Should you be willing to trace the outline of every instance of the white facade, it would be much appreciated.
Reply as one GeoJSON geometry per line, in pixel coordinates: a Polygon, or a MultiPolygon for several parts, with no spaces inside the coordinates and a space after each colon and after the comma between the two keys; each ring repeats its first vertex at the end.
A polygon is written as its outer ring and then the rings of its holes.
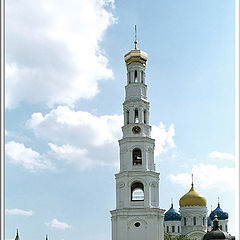
{"type": "Polygon", "coordinates": [[[182,216],[181,223],[181,234],[182,234],[194,239],[201,240],[207,230],[207,217],[208,210],[207,212],[207,207],[203,206],[189,206],[185,207],[180,207],[179,212],[180,212],[182,216]]]}
{"type": "Polygon", "coordinates": [[[172,236],[176,236],[181,235],[181,221],[164,221],[164,232],[167,233],[171,234],[172,236]]]}
{"type": "Polygon", "coordinates": [[[124,120],[124,126],[122,127],[123,137],[119,142],[120,152],[120,172],[115,175],[116,181],[116,209],[111,211],[112,227],[112,240],[164,240],[164,234],[163,222],[164,214],[164,210],[159,208],[159,173],[155,172],[154,153],[155,140],[151,138],[151,127],[149,124],[149,103],[147,99],[147,86],[145,83],[145,67],[147,59],[147,55],[141,51],[136,49],[131,51],[125,56],[133,56],[134,61],[126,62],[127,68],[127,84],[125,88],[126,94],[125,100],[123,104],[124,120]],[[141,60],[136,60],[136,57],[141,60]]]}

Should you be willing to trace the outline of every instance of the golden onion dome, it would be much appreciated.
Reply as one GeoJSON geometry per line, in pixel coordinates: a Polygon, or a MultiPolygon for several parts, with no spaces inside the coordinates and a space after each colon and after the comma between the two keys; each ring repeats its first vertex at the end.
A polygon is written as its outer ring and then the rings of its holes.
{"type": "Polygon", "coordinates": [[[126,63],[126,65],[128,65],[134,62],[138,62],[144,65],[145,67],[148,57],[148,55],[144,52],[143,51],[138,49],[137,46],[138,41],[136,39],[136,24],[135,26],[135,39],[134,43],[135,47],[131,51],[126,54],[125,53],[124,59],[126,63]]]}
{"type": "Polygon", "coordinates": [[[193,183],[192,186],[190,190],[184,195],[180,198],[179,203],[180,207],[193,206],[206,206],[207,202],[206,198],[196,191],[194,190],[193,183]]]}
{"type": "Polygon", "coordinates": [[[134,62],[137,62],[141,63],[145,66],[147,61],[148,55],[144,52],[138,49],[133,49],[124,56],[124,61],[125,59],[126,65],[132,64],[130,63],[134,62]]]}

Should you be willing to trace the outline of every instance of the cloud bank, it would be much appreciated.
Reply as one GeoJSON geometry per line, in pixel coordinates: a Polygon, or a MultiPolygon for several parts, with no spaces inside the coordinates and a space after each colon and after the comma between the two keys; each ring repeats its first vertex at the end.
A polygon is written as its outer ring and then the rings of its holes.
{"type": "Polygon", "coordinates": [[[25,145],[21,143],[10,141],[5,146],[5,150],[6,156],[12,163],[20,165],[29,170],[33,172],[39,169],[51,169],[54,167],[53,166],[50,161],[39,153],[35,151],[30,148],[25,147],[25,145]]]}
{"type": "Polygon", "coordinates": [[[7,29],[6,36],[7,45],[6,48],[6,107],[10,109],[18,106],[20,102],[37,103],[46,103],[50,108],[55,104],[62,104],[73,105],[78,99],[85,98],[91,98],[97,94],[98,90],[98,81],[113,78],[113,73],[108,64],[108,60],[100,46],[102,40],[106,31],[115,21],[112,11],[114,7],[114,0],[83,0],[79,1],[71,0],[68,1],[58,0],[47,1],[49,0],[35,1],[24,0],[20,1],[15,0],[6,2],[7,29]]]}
{"type": "Polygon", "coordinates": [[[221,159],[234,160],[234,155],[228,153],[224,153],[216,151],[212,151],[209,155],[210,158],[217,159],[221,159]]]}
{"type": "Polygon", "coordinates": [[[14,208],[16,209],[6,209],[6,214],[9,215],[17,215],[28,216],[32,216],[34,213],[34,211],[30,210],[25,210],[14,208]]]}
{"type": "MultiPolygon", "coordinates": [[[[56,158],[56,159],[65,161],[68,164],[76,166],[80,170],[84,170],[96,166],[117,166],[119,163],[119,157],[118,140],[122,138],[121,128],[123,121],[123,115],[110,115],[96,116],[88,112],[71,110],[68,106],[59,106],[43,116],[42,113],[34,113],[31,118],[27,122],[28,127],[32,130],[36,136],[44,139],[49,142],[50,152],[48,153],[56,158]]],[[[174,124],[170,125],[169,129],[167,129],[162,122],[157,126],[153,126],[153,135],[156,139],[156,156],[175,146],[173,138],[174,136],[174,124]]]]}
{"type": "MultiPolygon", "coordinates": [[[[218,192],[235,191],[235,175],[236,173],[234,168],[226,167],[219,167],[215,165],[201,163],[197,165],[193,165],[192,172],[194,176],[194,182],[197,187],[204,189],[216,189],[218,192]]],[[[171,174],[167,177],[174,183],[179,184],[185,187],[189,187],[191,182],[191,173],[183,172],[185,173],[176,174],[176,175],[171,174]]]]}

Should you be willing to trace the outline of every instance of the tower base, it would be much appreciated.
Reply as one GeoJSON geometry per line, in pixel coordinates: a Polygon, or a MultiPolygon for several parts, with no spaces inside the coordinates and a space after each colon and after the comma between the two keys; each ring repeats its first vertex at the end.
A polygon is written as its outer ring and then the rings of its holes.
{"type": "Polygon", "coordinates": [[[152,240],[164,240],[164,229],[163,225],[164,215],[165,210],[157,208],[138,208],[132,209],[119,209],[111,211],[112,229],[112,240],[147,240],[145,239],[152,240]]]}

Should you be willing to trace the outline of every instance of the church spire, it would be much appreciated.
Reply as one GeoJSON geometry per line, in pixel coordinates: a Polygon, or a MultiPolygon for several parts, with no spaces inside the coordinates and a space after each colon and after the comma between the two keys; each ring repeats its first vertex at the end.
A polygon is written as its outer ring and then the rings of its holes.
{"type": "Polygon", "coordinates": [[[17,231],[16,235],[15,240],[20,240],[18,229],[17,227],[17,231]]]}
{"type": "Polygon", "coordinates": [[[136,33],[136,24],[134,29],[135,35],[135,39],[134,44],[135,48],[134,46],[135,50],[137,50],[137,42],[138,44],[136,33]]]}
{"type": "Polygon", "coordinates": [[[194,186],[193,181],[193,172],[192,175],[192,184],[191,185],[193,189],[193,184],[194,186]]]}

